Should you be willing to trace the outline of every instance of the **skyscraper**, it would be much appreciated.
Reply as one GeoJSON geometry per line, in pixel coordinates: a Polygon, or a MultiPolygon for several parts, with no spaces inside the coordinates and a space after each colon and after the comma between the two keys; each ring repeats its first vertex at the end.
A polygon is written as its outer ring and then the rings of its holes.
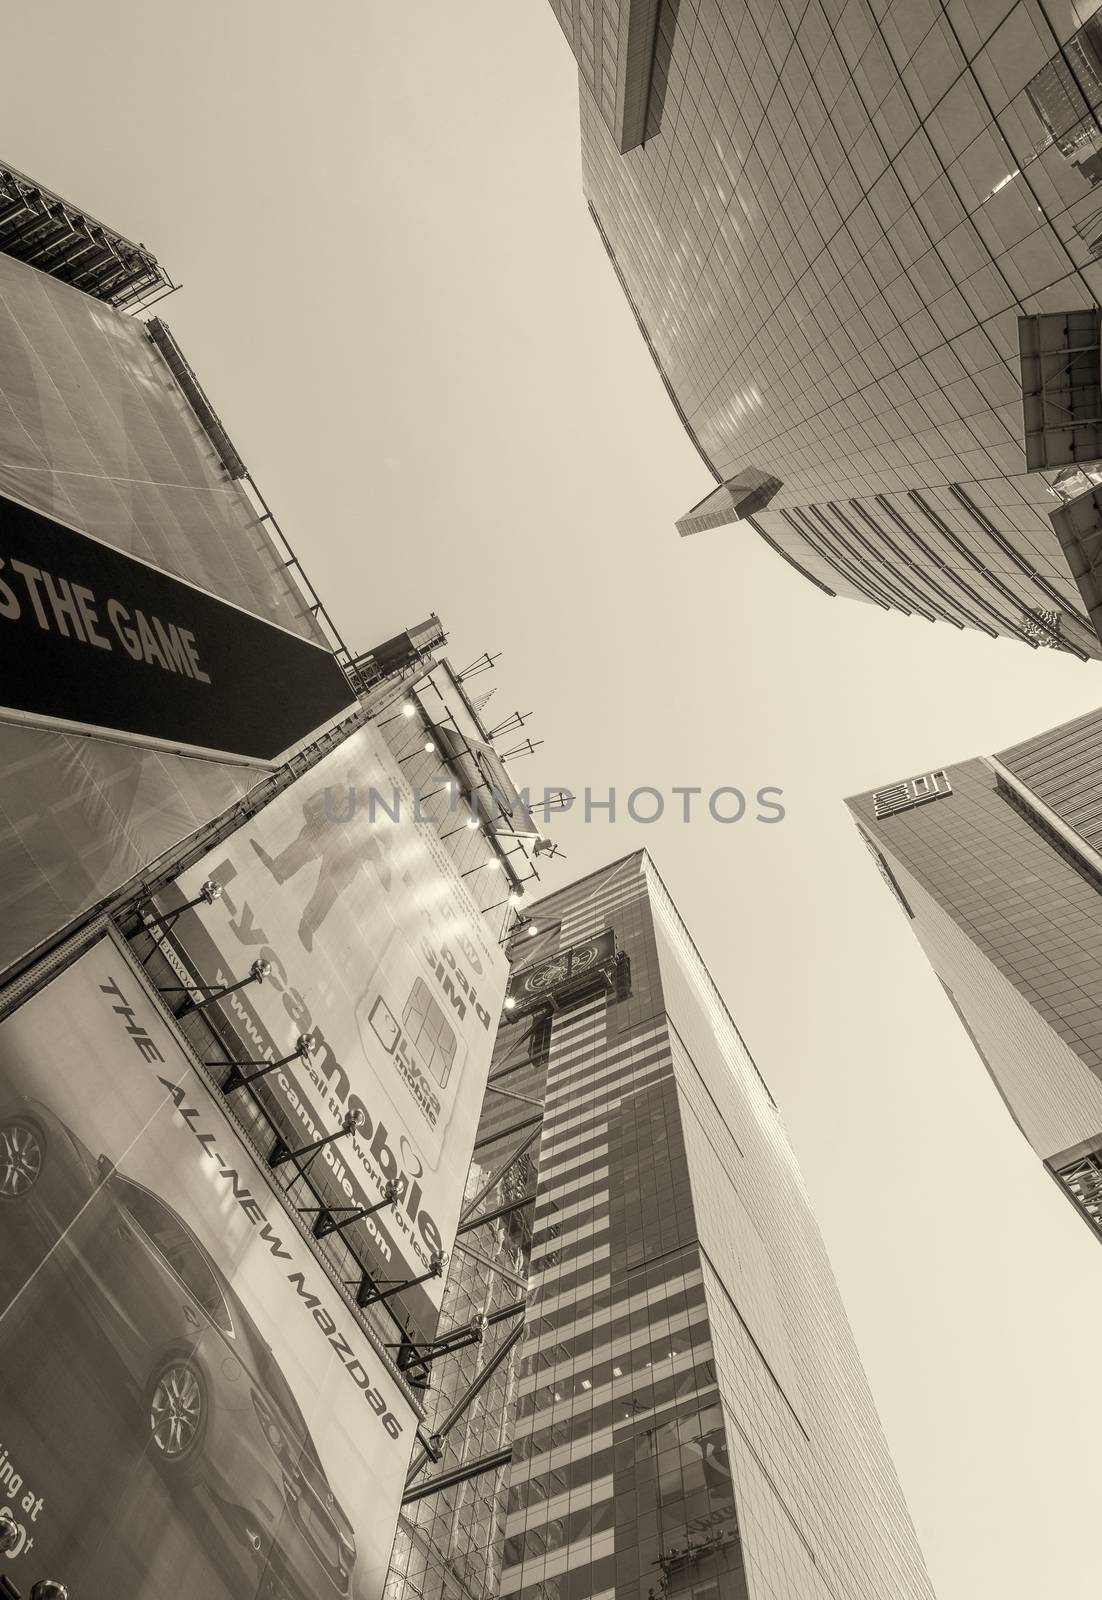
{"type": "Polygon", "coordinates": [[[615,0],[551,0],[578,62],[584,181],[590,212],[671,400],[706,469],[696,502],[677,524],[682,536],[743,520],[783,558],[825,592],[1098,659],[1101,613],[1098,475],[1078,469],[1102,456],[1098,305],[1102,297],[1102,16],[1014,0],[978,6],[920,0],[615,0]]]}
{"type": "Polygon", "coordinates": [[[427,1428],[439,1466],[418,1455],[387,1585],[391,1600],[515,1596],[530,1600],[687,1596],[765,1600],[924,1600],[932,1594],[825,1253],[775,1104],[651,860],[639,851],[538,902],[511,933],[513,969],[443,1314],[443,1340],[472,1341],[438,1363],[425,1346],[434,1380],[427,1428]]]}
{"type": "Polygon", "coordinates": [[[1102,712],[1098,710],[993,756],[906,778],[847,802],[865,839],[1016,1123],[1094,1228],[1102,1232],[1102,783],[1102,712]]]}

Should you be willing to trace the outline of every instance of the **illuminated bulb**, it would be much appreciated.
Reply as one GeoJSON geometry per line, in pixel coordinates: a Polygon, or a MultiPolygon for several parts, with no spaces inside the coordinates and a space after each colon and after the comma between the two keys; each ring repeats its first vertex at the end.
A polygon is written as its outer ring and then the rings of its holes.
{"type": "Polygon", "coordinates": [[[409,702],[405,702],[402,707],[402,713],[405,717],[410,718],[414,716],[416,709],[414,705],[409,702]]]}
{"type": "Polygon", "coordinates": [[[527,936],[532,937],[536,936],[539,930],[534,926],[530,928],[529,927],[527,936]]]}
{"type": "Polygon", "coordinates": [[[426,753],[434,753],[436,748],[434,743],[430,740],[425,742],[423,748],[426,753]]]}
{"type": "Polygon", "coordinates": [[[514,998],[510,997],[504,1001],[504,1008],[507,1010],[511,1010],[515,1008],[516,1002],[514,998]]]}

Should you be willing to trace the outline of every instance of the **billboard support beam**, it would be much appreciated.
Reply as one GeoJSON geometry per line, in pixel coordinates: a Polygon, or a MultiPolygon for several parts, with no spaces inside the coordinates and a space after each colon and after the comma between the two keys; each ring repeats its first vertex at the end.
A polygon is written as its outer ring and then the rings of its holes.
{"type": "Polygon", "coordinates": [[[509,1089],[503,1088],[496,1084],[488,1084],[486,1090],[535,1107],[542,1107],[544,1102],[536,1098],[509,1089]]]}
{"type": "Polygon", "coordinates": [[[340,1231],[386,1208],[397,1204],[399,1193],[397,1183],[392,1179],[386,1183],[383,1199],[368,1207],[320,1207],[300,1208],[303,1214],[314,1211],[318,1213],[313,1228],[314,1237],[321,1239],[334,1232],[340,1231]]]}
{"type": "Polygon", "coordinates": [[[444,1258],[442,1253],[437,1252],[432,1255],[429,1269],[424,1273],[411,1279],[394,1281],[385,1289],[380,1289],[368,1273],[364,1272],[356,1297],[357,1305],[364,1308],[377,1304],[433,1278],[442,1276],[444,1267],[444,1258]]]}
{"type": "Polygon", "coordinates": [[[214,879],[207,879],[202,885],[198,894],[190,900],[162,914],[153,914],[142,910],[143,925],[148,929],[157,927],[169,932],[183,913],[202,904],[211,905],[221,898],[223,891],[223,886],[214,879]]]}
{"type": "Polygon", "coordinates": [[[509,1446],[440,1474],[406,1492],[402,1500],[403,1507],[447,1488],[455,1486],[478,1476],[497,1470],[510,1463],[513,1447],[509,1446]]]}
{"type": "Polygon", "coordinates": [[[460,1226],[472,1216],[481,1202],[497,1185],[516,1161],[524,1154],[539,1135],[540,1127],[534,1127],[494,1172],[461,1213],[460,1226]]]}
{"type": "Polygon", "coordinates": [[[462,1224],[457,1230],[457,1238],[462,1235],[486,1223],[525,1208],[534,1203],[536,1196],[533,1191],[519,1198],[478,1216],[462,1224]]]}
{"type": "Polygon", "coordinates": [[[415,1366],[427,1378],[429,1365],[434,1361],[460,1352],[474,1344],[483,1343],[488,1328],[524,1313],[527,1301],[521,1299],[492,1312],[475,1317],[471,1322],[457,1326],[430,1341],[419,1343],[407,1338],[396,1344],[389,1344],[386,1348],[399,1350],[398,1365],[403,1372],[415,1366]]]}
{"type": "Polygon", "coordinates": [[[282,1138],[277,1138],[275,1145],[267,1160],[268,1165],[273,1171],[291,1160],[297,1162],[304,1156],[311,1156],[330,1144],[357,1131],[363,1124],[363,1112],[349,1110],[346,1114],[340,1128],[296,1150],[291,1150],[282,1138]]]}
{"type": "Polygon", "coordinates": [[[541,1102],[534,1102],[540,1105],[539,1112],[505,1128],[486,1135],[475,1143],[474,1147],[475,1151],[497,1142],[501,1139],[522,1131],[531,1126],[541,1124],[544,1115],[541,1102]]]}
{"type": "Polygon", "coordinates": [[[262,958],[253,962],[248,976],[230,985],[220,986],[197,985],[193,986],[167,986],[159,990],[160,994],[183,993],[186,998],[179,1010],[173,1014],[179,1019],[219,1001],[253,983],[260,984],[270,975],[272,968],[270,962],[262,958]],[[206,991],[201,999],[195,999],[196,989],[206,991]]]}
{"type": "Polygon", "coordinates": [[[316,1042],[312,1034],[300,1035],[292,1052],[285,1056],[272,1061],[214,1062],[211,1066],[225,1066],[230,1069],[222,1083],[222,1092],[227,1095],[240,1088],[247,1088],[270,1073],[297,1060],[307,1059],[316,1050],[316,1042]],[[258,1069],[246,1075],[241,1068],[252,1067],[258,1069]]]}
{"type": "Polygon", "coordinates": [[[424,1449],[414,1458],[407,1475],[406,1484],[408,1488],[416,1475],[430,1458],[438,1460],[443,1441],[454,1425],[467,1409],[523,1334],[524,1325],[521,1321],[503,1341],[494,1354],[470,1384],[466,1392],[451,1410],[431,1437],[428,1448],[424,1449]]]}
{"type": "Polygon", "coordinates": [[[499,1276],[518,1289],[527,1291],[528,1285],[526,1279],[520,1276],[511,1269],[483,1254],[471,1245],[457,1240],[455,1248],[499,1276]]]}

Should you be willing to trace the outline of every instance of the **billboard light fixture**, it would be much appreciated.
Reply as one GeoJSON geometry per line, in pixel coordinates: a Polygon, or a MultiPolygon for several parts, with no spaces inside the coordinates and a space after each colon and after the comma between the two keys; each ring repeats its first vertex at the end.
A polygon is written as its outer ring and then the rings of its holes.
{"type": "Polygon", "coordinates": [[[455,1326],[431,1340],[420,1343],[405,1336],[400,1342],[387,1344],[386,1348],[397,1350],[396,1364],[415,1388],[427,1388],[431,1363],[458,1353],[474,1345],[484,1343],[487,1334],[493,1326],[523,1314],[526,1308],[526,1300],[521,1299],[490,1313],[478,1313],[467,1323],[455,1326]]]}
{"type": "Polygon", "coordinates": [[[363,1207],[334,1207],[300,1208],[304,1213],[318,1211],[312,1232],[316,1238],[321,1239],[334,1232],[340,1231],[384,1209],[397,1205],[400,1195],[398,1183],[392,1179],[387,1181],[382,1199],[371,1206],[363,1207]]]}
{"type": "Polygon", "coordinates": [[[214,1066],[225,1066],[230,1069],[222,1084],[223,1093],[228,1094],[242,1087],[249,1087],[272,1072],[297,1060],[306,1060],[316,1051],[317,1045],[313,1034],[299,1035],[293,1050],[288,1054],[273,1061],[215,1062],[214,1066]],[[251,1067],[257,1069],[246,1075],[242,1068],[251,1067]]]}
{"type": "Polygon", "coordinates": [[[428,1270],[416,1277],[406,1280],[379,1280],[388,1286],[382,1289],[374,1282],[369,1274],[365,1272],[356,1295],[357,1305],[362,1309],[377,1304],[424,1282],[443,1275],[445,1260],[444,1254],[438,1251],[432,1253],[428,1270]]]}
{"type": "Polygon", "coordinates": [[[496,856],[479,863],[461,874],[462,877],[470,876],[486,868],[497,871],[502,870],[502,862],[496,856]]]}
{"type": "Polygon", "coordinates": [[[142,915],[145,928],[161,927],[168,932],[183,913],[202,904],[211,905],[221,898],[224,889],[217,880],[207,879],[202,885],[199,891],[191,900],[162,914],[152,914],[143,910],[142,915]]]}
{"type": "Polygon", "coordinates": [[[440,834],[439,836],[442,841],[447,839],[462,831],[474,829],[480,826],[477,816],[471,816],[465,823],[440,834]]]}
{"type": "Polygon", "coordinates": [[[262,957],[253,962],[248,976],[232,984],[221,986],[202,985],[197,988],[207,991],[197,1000],[195,986],[169,986],[159,989],[160,994],[183,993],[187,997],[175,1015],[178,1019],[222,1000],[228,995],[254,983],[261,984],[272,972],[272,963],[262,957]]]}
{"type": "Polygon", "coordinates": [[[364,1123],[364,1113],[358,1109],[347,1111],[339,1129],[293,1151],[282,1138],[277,1138],[276,1143],[268,1158],[268,1166],[274,1170],[290,1161],[298,1162],[302,1157],[312,1156],[325,1147],[340,1139],[355,1134],[364,1123]]]}

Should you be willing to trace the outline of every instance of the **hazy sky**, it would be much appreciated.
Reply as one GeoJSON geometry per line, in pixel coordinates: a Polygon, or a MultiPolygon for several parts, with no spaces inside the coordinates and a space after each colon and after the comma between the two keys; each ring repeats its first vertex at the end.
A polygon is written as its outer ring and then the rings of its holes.
{"type": "Polygon", "coordinates": [[[664,394],[587,215],[581,194],[575,70],[546,0],[325,0],[203,0],[157,8],[131,0],[51,0],[8,17],[2,157],[149,245],[184,287],[162,310],[351,644],[364,648],[437,609],[450,629],[455,663],[503,650],[492,709],[529,711],[540,751],[515,771],[536,786],[781,786],[788,813],[781,825],[562,820],[555,831],[570,859],[544,872],[548,887],[647,844],[778,1098],[808,1181],[940,1600],[1018,1600],[1098,1592],[1096,1446],[1101,1400],[1102,1254],[1015,1129],[844,811],[841,796],[1003,746],[1102,703],[1102,667],[821,596],[742,526],[678,540],[673,521],[712,486],[664,394]]]}

